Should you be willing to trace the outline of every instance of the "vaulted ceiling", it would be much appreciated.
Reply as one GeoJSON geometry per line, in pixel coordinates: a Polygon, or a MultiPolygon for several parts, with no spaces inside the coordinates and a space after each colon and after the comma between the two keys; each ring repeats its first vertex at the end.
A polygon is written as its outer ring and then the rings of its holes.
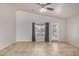
{"type": "Polygon", "coordinates": [[[12,7],[13,5],[16,10],[20,10],[28,12],[36,13],[39,14],[46,15],[54,17],[64,18],[68,18],[72,17],[77,16],[79,15],[79,3],[53,3],[47,6],[48,7],[54,8],[54,10],[50,11],[48,10],[44,13],[40,13],[40,9],[41,7],[35,3],[18,3],[14,4],[10,4],[12,7]]]}

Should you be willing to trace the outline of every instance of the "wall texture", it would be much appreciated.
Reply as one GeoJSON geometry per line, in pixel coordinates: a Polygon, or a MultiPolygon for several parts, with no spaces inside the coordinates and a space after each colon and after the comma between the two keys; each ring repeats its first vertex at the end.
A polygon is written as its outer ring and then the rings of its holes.
{"type": "Polygon", "coordinates": [[[16,23],[15,12],[6,4],[0,4],[0,49],[2,49],[8,46],[16,41],[16,23]]]}
{"type": "Polygon", "coordinates": [[[73,45],[77,47],[79,47],[79,16],[72,18],[67,20],[67,42],[68,42],[73,45]]]}
{"type": "Polygon", "coordinates": [[[61,40],[61,41],[65,39],[65,20],[52,17],[50,17],[42,15],[35,14],[27,12],[19,11],[17,11],[16,14],[16,40],[19,41],[31,41],[32,39],[32,22],[40,23],[49,22],[50,22],[50,39],[52,39],[52,34],[51,36],[52,31],[51,33],[52,26],[51,28],[52,23],[59,23],[59,40],[61,40]]]}

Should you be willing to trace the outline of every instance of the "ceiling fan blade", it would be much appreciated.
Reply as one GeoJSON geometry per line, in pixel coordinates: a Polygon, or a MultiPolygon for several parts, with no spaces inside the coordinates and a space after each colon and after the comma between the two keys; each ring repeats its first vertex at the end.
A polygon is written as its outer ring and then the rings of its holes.
{"type": "Polygon", "coordinates": [[[46,5],[49,5],[53,3],[51,3],[46,3],[46,5]]]}
{"type": "Polygon", "coordinates": [[[45,5],[44,4],[36,3],[37,4],[43,8],[45,5]]]}
{"type": "Polygon", "coordinates": [[[42,7],[44,7],[51,4],[52,3],[35,3],[41,6],[42,7]]]}
{"type": "Polygon", "coordinates": [[[48,10],[55,10],[52,8],[45,8],[48,10]]]}

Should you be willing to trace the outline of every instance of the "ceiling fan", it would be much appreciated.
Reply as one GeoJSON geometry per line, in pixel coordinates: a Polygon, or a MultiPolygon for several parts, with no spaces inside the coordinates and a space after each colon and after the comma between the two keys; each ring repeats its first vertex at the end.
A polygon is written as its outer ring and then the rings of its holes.
{"type": "Polygon", "coordinates": [[[50,10],[51,11],[55,9],[48,7],[45,7],[49,5],[53,3],[35,3],[40,6],[41,6],[40,12],[41,11],[42,12],[46,12],[46,10],[50,10]]]}

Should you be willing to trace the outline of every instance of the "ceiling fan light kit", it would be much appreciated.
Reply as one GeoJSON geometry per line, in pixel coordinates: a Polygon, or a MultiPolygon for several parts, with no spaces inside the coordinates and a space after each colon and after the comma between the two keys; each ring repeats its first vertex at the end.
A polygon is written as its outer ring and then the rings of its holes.
{"type": "Polygon", "coordinates": [[[40,11],[41,13],[45,13],[47,10],[45,8],[41,8],[40,11]]]}

